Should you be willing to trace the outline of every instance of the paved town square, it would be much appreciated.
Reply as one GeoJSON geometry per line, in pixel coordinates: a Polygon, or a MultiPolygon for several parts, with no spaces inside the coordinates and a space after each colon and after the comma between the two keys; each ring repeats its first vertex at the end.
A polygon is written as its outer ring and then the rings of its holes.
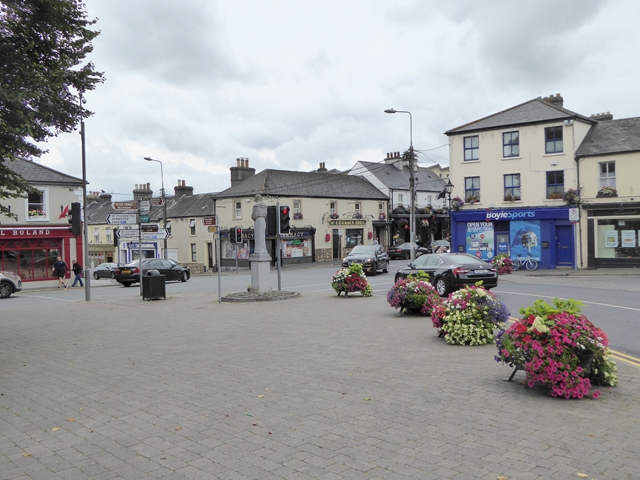
{"type": "Polygon", "coordinates": [[[509,368],[494,361],[495,346],[453,347],[436,337],[428,317],[397,315],[382,296],[338,298],[328,291],[303,294],[300,298],[277,302],[219,304],[213,295],[198,293],[171,293],[166,301],[144,302],[134,296],[106,300],[30,303],[27,295],[2,302],[2,334],[0,338],[0,477],[4,479],[372,479],[571,479],[629,479],[638,478],[640,441],[640,370],[619,363],[620,386],[602,389],[600,400],[568,400],[553,398],[543,389],[525,387],[522,371],[508,384],[509,368]]]}

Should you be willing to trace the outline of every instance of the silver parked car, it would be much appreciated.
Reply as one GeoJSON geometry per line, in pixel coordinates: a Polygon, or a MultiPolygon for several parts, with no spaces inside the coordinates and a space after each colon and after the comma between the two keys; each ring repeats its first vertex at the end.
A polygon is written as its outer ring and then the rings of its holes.
{"type": "Polygon", "coordinates": [[[22,290],[22,282],[20,277],[16,274],[12,272],[0,272],[0,298],[8,298],[12,294],[21,290],[22,290]]]}
{"type": "Polygon", "coordinates": [[[96,267],[92,269],[93,278],[97,280],[101,278],[108,278],[115,279],[115,271],[117,267],[117,263],[101,263],[96,267]]]}

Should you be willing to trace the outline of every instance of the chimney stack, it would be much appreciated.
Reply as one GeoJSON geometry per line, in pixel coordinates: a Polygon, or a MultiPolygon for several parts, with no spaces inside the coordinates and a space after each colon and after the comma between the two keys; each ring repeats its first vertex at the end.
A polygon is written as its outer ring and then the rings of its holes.
{"type": "Polygon", "coordinates": [[[176,200],[177,199],[182,196],[193,196],[193,187],[191,186],[186,186],[186,180],[182,180],[178,179],[177,186],[174,187],[174,192],[176,200]]]}
{"type": "Polygon", "coordinates": [[[547,97],[542,98],[541,100],[549,104],[553,105],[557,107],[563,108],[563,98],[560,93],[558,93],[554,95],[552,94],[547,97]]]}
{"type": "Polygon", "coordinates": [[[136,184],[133,192],[134,200],[138,200],[141,198],[150,198],[154,192],[150,188],[150,183],[144,183],[142,184],[136,184]]]}
{"type": "Polygon", "coordinates": [[[325,165],[325,162],[320,162],[319,165],[319,167],[317,171],[319,173],[327,173],[328,171],[325,165]]]}
{"type": "Polygon", "coordinates": [[[590,118],[599,121],[609,121],[613,120],[613,115],[608,111],[605,113],[599,113],[590,115],[590,118]]]}
{"type": "Polygon", "coordinates": [[[236,159],[236,167],[231,167],[230,169],[231,183],[231,187],[255,175],[255,169],[249,167],[249,159],[247,158],[241,157],[236,159]]]}

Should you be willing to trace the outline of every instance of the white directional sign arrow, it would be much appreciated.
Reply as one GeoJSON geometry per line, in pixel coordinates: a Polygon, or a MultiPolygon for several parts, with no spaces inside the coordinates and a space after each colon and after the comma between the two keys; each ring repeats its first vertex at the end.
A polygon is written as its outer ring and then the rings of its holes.
{"type": "Polygon", "coordinates": [[[137,223],[136,213],[124,213],[122,214],[111,214],[107,215],[106,220],[108,224],[123,225],[132,225],[137,223]]]}
{"type": "Polygon", "coordinates": [[[121,229],[116,230],[116,235],[120,238],[137,238],[139,234],[137,230],[129,229],[125,230],[121,229]]]}
{"type": "Polygon", "coordinates": [[[158,232],[142,232],[141,236],[142,240],[163,240],[167,238],[168,238],[169,234],[168,230],[164,229],[159,229],[158,232]]]}

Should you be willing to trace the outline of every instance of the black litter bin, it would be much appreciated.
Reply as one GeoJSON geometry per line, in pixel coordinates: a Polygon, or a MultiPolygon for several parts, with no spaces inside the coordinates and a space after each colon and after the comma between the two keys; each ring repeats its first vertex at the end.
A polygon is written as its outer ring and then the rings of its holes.
{"type": "Polygon", "coordinates": [[[142,292],[143,300],[149,300],[166,299],[165,276],[160,274],[159,270],[151,269],[142,278],[142,292]]]}

